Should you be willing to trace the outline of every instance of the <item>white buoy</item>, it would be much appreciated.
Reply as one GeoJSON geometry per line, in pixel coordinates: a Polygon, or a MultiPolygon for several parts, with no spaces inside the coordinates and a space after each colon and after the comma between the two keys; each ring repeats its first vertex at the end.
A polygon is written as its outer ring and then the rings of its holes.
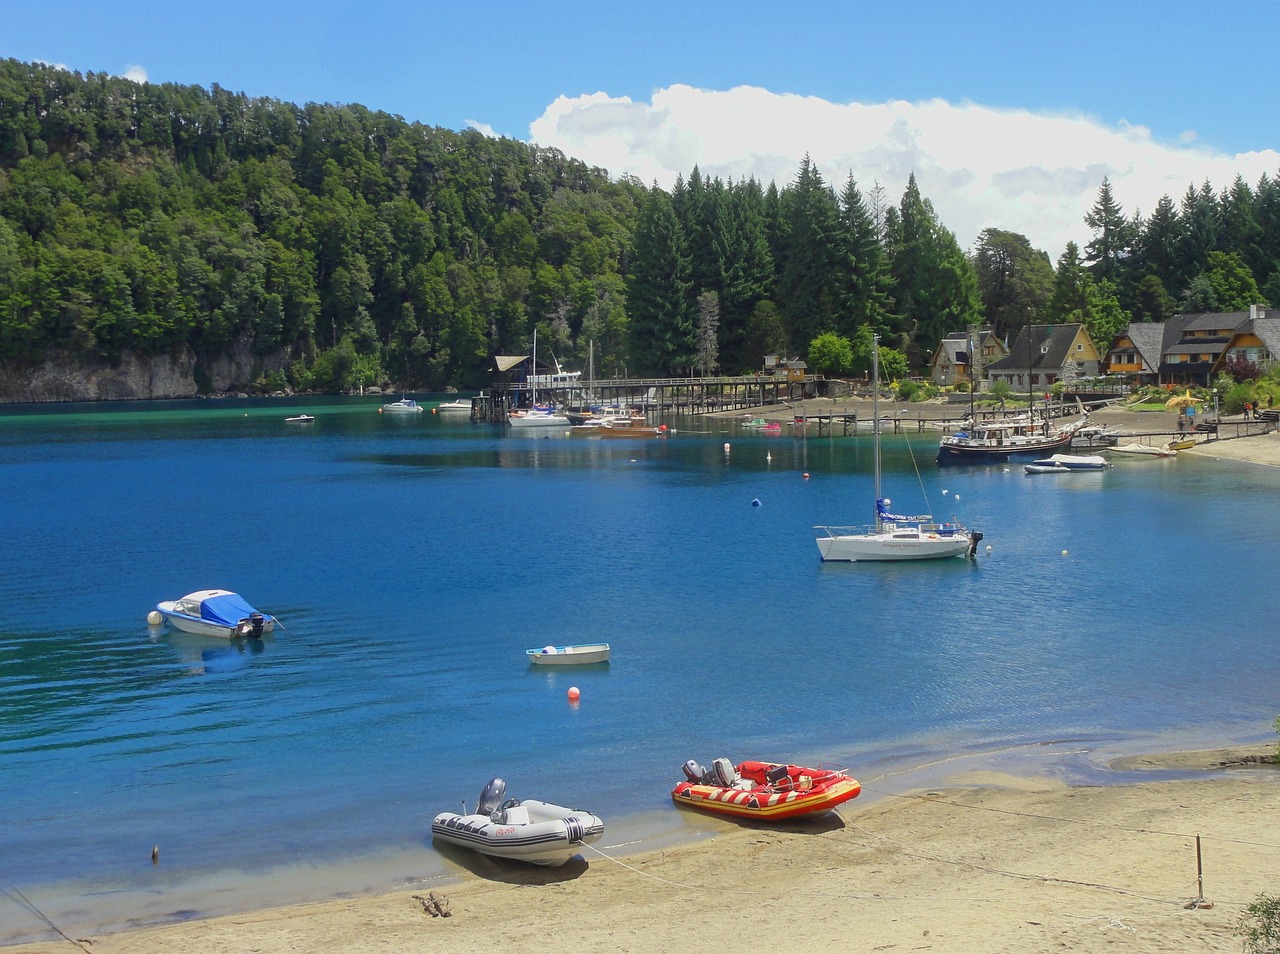
{"type": "Polygon", "coordinates": [[[156,610],[151,610],[147,616],[147,621],[150,626],[158,626],[162,624],[164,620],[163,614],[156,610]]]}
{"type": "Polygon", "coordinates": [[[1061,552],[1061,555],[1065,557],[1066,556],[1068,556],[1068,550],[1064,548],[1061,552]]]}
{"type": "Polygon", "coordinates": [[[754,507],[758,507],[762,506],[762,502],[757,498],[753,498],[750,504],[754,507]]]}
{"type": "Polygon", "coordinates": [[[988,544],[989,545],[986,545],[985,549],[988,553],[992,551],[992,546],[988,544]]]}
{"type": "Polygon", "coordinates": [[[942,492],[944,496],[948,496],[949,492],[945,487],[942,491],[942,492]]]}
{"type": "Polygon", "coordinates": [[[729,456],[731,447],[729,442],[725,442],[723,446],[724,455],[729,456]]]}
{"type": "Polygon", "coordinates": [[[772,460],[771,453],[767,451],[766,455],[766,459],[767,461],[771,461],[772,460]]]}
{"type": "Polygon", "coordinates": [[[954,495],[954,499],[957,500],[961,499],[960,498],[960,496],[958,493],[954,495]]]}

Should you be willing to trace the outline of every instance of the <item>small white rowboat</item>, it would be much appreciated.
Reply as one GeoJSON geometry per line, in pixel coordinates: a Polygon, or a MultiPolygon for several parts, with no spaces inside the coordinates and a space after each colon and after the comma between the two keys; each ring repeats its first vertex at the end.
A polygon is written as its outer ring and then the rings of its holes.
{"type": "Polygon", "coordinates": [[[526,653],[531,663],[537,665],[552,665],[556,666],[594,664],[609,661],[610,647],[607,643],[559,646],[547,646],[540,649],[528,649],[526,653]]]}

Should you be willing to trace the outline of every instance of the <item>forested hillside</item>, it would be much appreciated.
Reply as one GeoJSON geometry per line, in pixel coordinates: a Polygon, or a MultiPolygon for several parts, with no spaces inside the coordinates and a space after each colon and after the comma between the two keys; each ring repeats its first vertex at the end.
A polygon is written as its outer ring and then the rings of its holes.
{"type": "Polygon", "coordinates": [[[328,390],[378,384],[428,389],[483,387],[494,354],[526,352],[536,325],[541,352],[580,368],[592,342],[598,375],[755,371],[765,353],[807,354],[810,341],[826,332],[853,339],[862,327],[874,328],[918,368],[945,332],[990,319],[1004,335],[1027,321],[1085,320],[1100,341],[1129,319],[1158,320],[1180,310],[1224,310],[1280,297],[1280,186],[1267,178],[1254,189],[1239,180],[1219,196],[1209,185],[1190,187],[1180,206],[1164,198],[1148,219],[1124,215],[1104,182],[1086,223],[1093,239],[1069,247],[1056,266],[1022,236],[989,228],[967,255],[912,179],[896,204],[875,184],[864,192],[852,178],[833,188],[806,159],[790,184],[709,181],[695,168],[669,192],[593,169],[552,149],[421,125],[355,105],[291,104],[201,87],[146,83],[0,60],[0,360],[10,372],[58,356],[101,364],[129,355],[193,354],[196,370],[234,347],[255,356],[247,387],[328,390]]]}

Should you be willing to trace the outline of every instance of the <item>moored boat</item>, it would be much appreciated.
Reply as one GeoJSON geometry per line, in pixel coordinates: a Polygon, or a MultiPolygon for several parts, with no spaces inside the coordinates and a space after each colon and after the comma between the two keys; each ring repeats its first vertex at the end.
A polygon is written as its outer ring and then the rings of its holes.
{"type": "Polygon", "coordinates": [[[692,760],[685,763],[683,770],[686,778],[672,790],[674,803],[734,817],[767,820],[783,820],[826,812],[857,796],[861,790],[861,785],[842,768],[819,767],[815,768],[763,761],[745,761],[734,767],[727,758],[714,759],[710,771],[692,760]]]}
{"type": "Polygon", "coordinates": [[[312,423],[316,420],[314,416],[305,414],[301,414],[285,418],[286,423],[312,423]]]}
{"type": "Polygon", "coordinates": [[[595,433],[602,438],[649,438],[666,436],[668,429],[666,425],[652,426],[606,420],[600,423],[595,429],[595,433]]]}
{"type": "Polygon", "coordinates": [[[1024,465],[1024,469],[1028,474],[1074,472],[1103,470],[1111,466],[1109,461],[1104,457],[1096,455],[1077,455],[1055,454],[1050,457],[1033,461],[1024,465]]]}
{"type": "Polygon", "coordinates": [[[454,400],[440,403],[436,409],[439,413],[471,413],[472,409],[472,401],[464,399],[456,399],[454,400]]]}
{"type": "Polygon", "coordinates": [[[221,589],[195,591],[177,600],[159,602],[155,608],[163,619],[179,630],[197,635],[226,638],[257,638],[272,631],[277,621],[273,616],[261,613],[236,593],[221,589]]]}
{"type": "Polygon", "coordinates": [[[1177,451],[1165,445],[1157,446],[1133,442],[1124,444],[1119,444],[1106,448],[1108,452],[1126,455],[1143,456],[1168,457],[1176,456],[1177,451]]]}
{"type": "Polygon", "coordinates": [[[1080,429],[1087,425],[1088,419],[1084,417],[1068,424],[1055,425],[1047,420],[1037,420],[1023,417],[1011,420],[999,420],[975,423],[966,429],[943,437],[939,443],[938,463],[984,462],[1006,461],[1013,456],[1033,456],[1041,457],[1068,447],[1080,429]]]}
{"type": "Polygon", "coordinates": [[[400,400],[382,405],[379,412],[394,413],[417,413],[421,412],[425,409],[413,399],[402,397],[400,400]]]}
{"type": "Polygon", "coordinates": [[[583,846],[593,844],[604,835],[604,821],[594,814],[535,800],[504,799],[506,784],[501,778],[494,778],[483,789],[475,814],[467,814],[464,803],[463,813],[443,812],[436,815],[430,825],[434,840],[474,850],[482,854],[546,866],[561,866],[575,856],[583,846]]]}
{"type": "Polygon", "coordinates": [[[540,649],[530,649],[525,651],[531,664],[557,666],[593,664],[607,662],[610,656],[610,647],[608,643],[547,646],[540,649]]]}
{"type": "Polygon", "coordinates": [[[873,342],[873,420],[876,424],[873,430],[873,458],[875,501],[875,523],[866,527],[814,526],[824,534],[815,540],[823,561],[865,562],[916,561],[965,556],[973,557],[983,533],[952,523],[937,523],[929,513],[909,515],[895,513],[890,510],[893,501],[881,495],[881,447],[878,411],[878,340],[873,342]]]}

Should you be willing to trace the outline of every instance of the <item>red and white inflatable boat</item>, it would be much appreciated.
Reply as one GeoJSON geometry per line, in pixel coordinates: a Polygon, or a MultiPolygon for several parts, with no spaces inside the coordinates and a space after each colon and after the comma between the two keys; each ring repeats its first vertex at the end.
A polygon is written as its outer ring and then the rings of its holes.
{"type": "Polygon", "coordinates": [[[816,768],[760,761],[745,761],[734,767],[727,758],[714,760],[709,771],[691,759],[683,765],[686,780],[679,783],[672,792],[674,803],[736,817],[769,820],[789,819],[827,811],[857,796],[861,790],[861,785],[841,768],[821,767],[816,768]]]}

